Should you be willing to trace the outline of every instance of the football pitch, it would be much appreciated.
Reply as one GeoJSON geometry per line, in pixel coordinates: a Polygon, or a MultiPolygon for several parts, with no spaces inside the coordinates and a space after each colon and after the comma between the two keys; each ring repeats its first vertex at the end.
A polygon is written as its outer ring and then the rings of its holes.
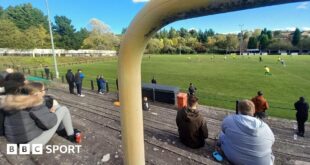
{"type": "MultiPolygon", "coordinates": [[[[262,90],[271,107],[267,111],[269,115],[284,118],[295,119],[295,113],[293,104],[301,96],[305,96],[309,102],[310,96],[310,56],[279,56],[273,55],[267,56],[263,56],[263,61],[259,62],[259,56],[230,56],[218,55],[144,55],[142,63],[142,82],[149,83],[154,76],[158,84],[176,86],[180,88],[182,92],[187,92],[188,85],[191,81],[197,89],[197,94],[200,104],[231,109],[235,109],[235,104],[236,100],[245,99],[250,99],[256,95],[257,91],[262,90]],[[272,75],[265,75],[264,66],[268,66],[272,75]],[[285,60],[285,66],[278,61],[279,57],[285,60]]],[[[60,75],[64,75],[69,68],[76,72],[77,68],[82,68],[86,77],[84,81],[84,87],[90,88],[90,80],[95,80],[97,75],[103,75],[109,82],[110,90],[115,92],[115,80],[117,76],[117,58],[92,64],[82,64],[65,67],[60,67],[60,75]]],[[[52,58],[45,60],[48,63],[52,63],[52,58]]]]}

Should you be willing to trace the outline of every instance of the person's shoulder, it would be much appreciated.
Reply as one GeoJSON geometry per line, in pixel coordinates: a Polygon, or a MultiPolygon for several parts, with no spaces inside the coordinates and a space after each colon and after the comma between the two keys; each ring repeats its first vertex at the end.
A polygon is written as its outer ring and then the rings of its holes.
{"type": "Polygon", "coordinates": [[[223,120],[223,123],[226,122],[224,123],[232,121],[234,117],[238,116],[235,114],[233,114],[231,115],[226,116],[223,120]]]}

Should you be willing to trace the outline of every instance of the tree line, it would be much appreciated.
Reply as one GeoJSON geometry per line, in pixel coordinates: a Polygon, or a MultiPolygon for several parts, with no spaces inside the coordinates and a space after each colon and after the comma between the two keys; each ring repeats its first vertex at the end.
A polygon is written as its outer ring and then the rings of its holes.
{"type": "MultiPolygon", "coordinates": [[[[253,31],[244,31],[237,34],[221,34],[217,33],[211,29],[201,30],[179,28],[181,29],[170,28],[169,30],[164,29],[156,33],[148,43],[146,49],[146,53],[152,53],[156,54],[160,53],[175,54],[208,53],[227,53],[241,51],[248,49],[258,49],[262,51],[310,50],[310,37],[306,35],[302,35],[302,31],[297,28],[294,32],[282,31],[273,31],[266,29],[257,29],[253,31]]],[[[4,10],[0,5],[0,48],[30,49],[39,48],[51,48],[47,16],[40,10],[28,3],[23,5],[10,6],[4,10]]],[[[94,18],[90,20],[86,28],[76,30],[70,19],[65,16],[55,16],[52,27],[56,49],[93,49],[118,50],[122,36],[126,30],[124,27],[122,34],[117,35],[111,32],[110,27],[99,20],[94,18]]]]}
{"type": "MultiPolygon", "coordinates": [[[[41,48],[51,48],[51,44],[48,23],[48,19],[46,15],[44,15],[42,11],[34,7],[30,3],[14,6],[10,6],[4,10],[0,5],[0,48],[28,49],[41,48]]],[[[65,16],[54,16],[54,23],[52,25],[52,29],[56,48],[61,49],[93,49],[116,50],[119,46],[119,38],[110,31],[109,27],[99,20],[95,19],[91,19],[87,28],[81,28],[80,30],[76,30],[70,19],[65,16]]]]}

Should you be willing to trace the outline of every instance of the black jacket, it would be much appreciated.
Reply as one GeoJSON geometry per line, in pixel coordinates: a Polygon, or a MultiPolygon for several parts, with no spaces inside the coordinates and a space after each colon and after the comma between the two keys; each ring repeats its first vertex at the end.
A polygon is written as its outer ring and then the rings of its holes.
{"type": "Polygon", "coordinates": [[[38,96],[18,95],[8,95],[0,99],[0,109],[4,109],[3,110],[5,116],[4,121],[4,125],[5,135],[8,141],[12,143],[23,144],[21,143],[26,143],[41,135],[44,130],[47,130],[55,126],[57,122],[57,116],[53,113],[50,112],[45,103],[43,98],[38,96]]]}
{"type": "Polygon", "coordinates": [[[193,86],[189,86],[188,91],[190,95],[194,95],[197,89],[198,88],[196,88],[193,86]]]}
{"type": "Polygon", "coordinates": [[[75,78],[73,73],[71,72],[73,71],[68,71],[66,75],[66,79],[68,83],[74,83],[75,82],[75,78]]]}
{"type": "Polygon", "coordinates": [[[309,104],[306,102],[298,101],[294,104],[296,111],[297,109],[296,117],[299,122],[299,120],[302,121],[306,121],[308,120],[308,116],[309,104]]]}

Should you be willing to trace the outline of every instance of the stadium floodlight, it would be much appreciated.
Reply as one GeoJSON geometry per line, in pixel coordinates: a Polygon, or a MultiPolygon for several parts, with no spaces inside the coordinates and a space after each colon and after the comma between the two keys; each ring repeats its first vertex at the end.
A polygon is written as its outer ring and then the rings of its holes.
{"type": "Polygon", "coordinates": [[[52,49],[53,58],[54,62],[54,66],[55,70],[56,78],[59,79],[59,73],[57,63],[54,45],[53,35],[51,26],[50,15],[49,11],[48,2],[49,1],[45,0],[45,2],[47,10],[48,20],[49,26],[49,30],[51,39],[52,49]]]}
{"type": "Polygon", "coordinates": [[[241,24],[239,25],[241,30],[240,37],[240,45],[239,43],[240,50],[239,55],[242,55],[243,39],[243,26],[245,25],[241,24]]]}

